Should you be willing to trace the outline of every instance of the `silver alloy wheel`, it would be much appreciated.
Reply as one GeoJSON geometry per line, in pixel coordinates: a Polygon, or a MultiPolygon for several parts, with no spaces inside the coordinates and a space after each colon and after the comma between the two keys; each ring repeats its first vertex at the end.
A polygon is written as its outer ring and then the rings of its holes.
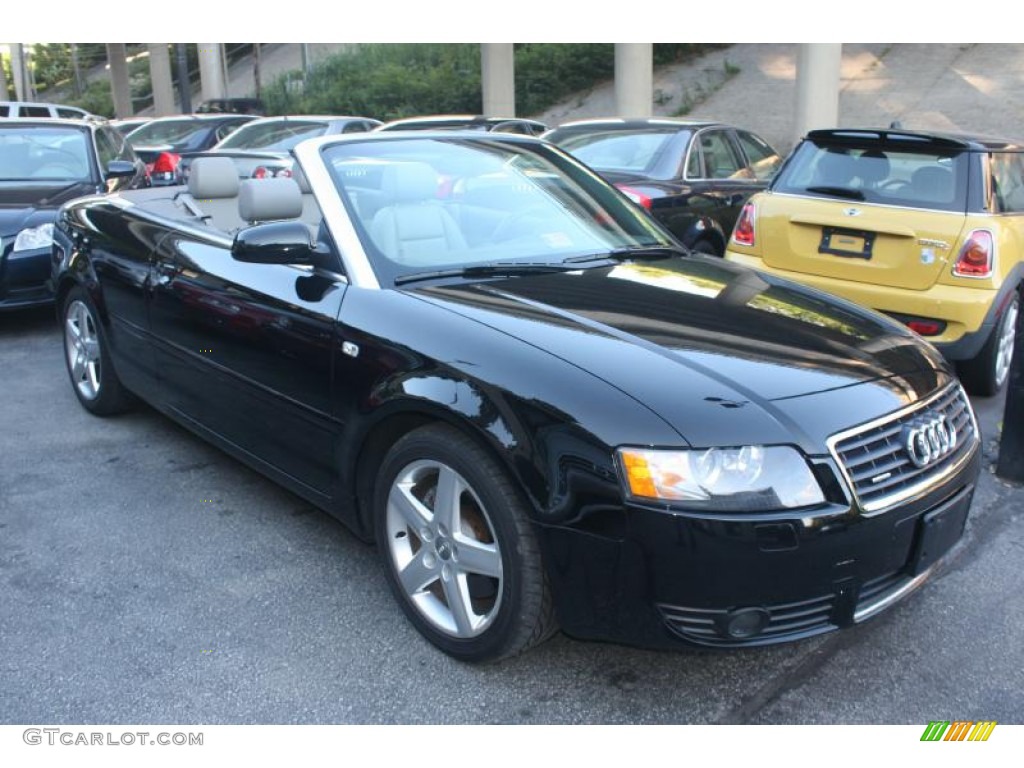
{"type": "Polygon", "coordinates": [[[428,622],[445,634],[462,639],[479,636],[493,623],[501,606],[503,580],[501,552],[488,514],[478,496],[462,476],[446,464],[431,460],[419,460],[409,464],[399,472],[389,491],[386,517],[387,547],[399,584],[411,603],[428,622]]]}
{"type": "Polygon", "coordinates": [[[995,363],[995,382],[997,390],[1003,385],[1008,377],[1015,341],[1018,312],[1018,301],[1012,301],[1006,310],[1003,321],[1000,327],[1000,335],[997,342],[997,349],[995,363]]]}
{"type": "Polygon", "coordinates": [[[65,348],[69,368],[74,383],[82,397],[88,400],[94,400],[99,396],[101,383],[101,365],[100,344],[96,322],[88,306],[80,300],[75,300],[69,305],[65,318],[65,348]]]}

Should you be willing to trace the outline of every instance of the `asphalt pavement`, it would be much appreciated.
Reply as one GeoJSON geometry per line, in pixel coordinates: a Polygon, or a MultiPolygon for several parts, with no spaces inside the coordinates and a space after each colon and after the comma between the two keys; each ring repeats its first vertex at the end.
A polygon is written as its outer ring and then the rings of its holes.
{"type": "MultiPolygon", "coordinates": [[[[938,718],[1024,723],[1024,568],[1024,490],[1001,483],[986,469],[980,480],[965,538],[929,583],[893,610],[852,630],[785,646],[728,652],[655,652],[573,640],[561,635],[521,657],[490,666],[461,665],[436,651],[413,630],[390,595],[373,548],[358,541],[340,524],[143,406],[120,418],[100,419],[86,413],[74,398],[62,361],[60,331],[48,311],[0,315],[0,723],[212,723],[480,724],[489,723],[697,724],[702,723],[924,723],[938,718]]],[[[995,457],[994,433],[1003,409],[998,399],[976,401],[986,438],[986,468],[995,457]]]]}

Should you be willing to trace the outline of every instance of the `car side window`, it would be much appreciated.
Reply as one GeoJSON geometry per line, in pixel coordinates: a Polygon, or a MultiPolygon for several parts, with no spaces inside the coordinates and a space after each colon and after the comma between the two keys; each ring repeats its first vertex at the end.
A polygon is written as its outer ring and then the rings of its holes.
{"type": "Polygon", "coordinates": [[[689,179],[700,179],[705,177],[703,169],[700,147],[700,143],[695,141],[690,143],[685,172],[685,177],[689,179]]]}
{"type": "Polygon", "coordinates": [[[218,141],[221,141],[232,133],[244,123],[240,122],[234,123],[227,123],[218,127],[215,132],[218,141]]]}
{"type": "Polygon", "coordinates": [[[366,124],[361,121],[352,121],[343,127],[342,133],[352,133],[365,132],[367,129],[366,124]]]}
{"type": "Polygon", "coordinates": [[[10,108],[6,105],[0,105],[0,117],[8,117],[10,112],[10,108]]]}
{"type": "Polygon", "coordinates": [[[713,130],[700,133],[700,144],[704,160],[706,178],[717,179],[729,179],[744,178],[748,176],[742,163],[727,135],[724,131],[713,130]]]}
{"type": "Polygon", "coordinates": [[[97,130],[95,133],[95,139],[98,159],[102,173],[106,173],[106,170],[110,162],[118,158],[118,149],[104,130],[97,130]]]}
{"type": "Polygon", "coordinates": [[[52,116],[48,107],[30,106],[22,106],[19,112],[19,116],[24,117],[38,117],[47,118],[52,116]]]}
{"type": "Polygon", "coordinates": [[[1024,213],[1024,164],[1021,153],[992,153],[991,158],[991,189],[995,212],[1012,213],[1024,213]]]}
{"type": "Polygon", "coordinates": [[[61,118],[80,119],[84,117],[85,113],[78,110],[67,108],[57,108],[57,116],[61,118]]]}
{"type": "Polygon", "coordinates": [[[751,170],[758,181],[769,181],[781,163],[781,159],[775,151],[765,142],[757,136],[746,131],[737,130],[736,135],[742,149],[746,156],[751,170]]]}

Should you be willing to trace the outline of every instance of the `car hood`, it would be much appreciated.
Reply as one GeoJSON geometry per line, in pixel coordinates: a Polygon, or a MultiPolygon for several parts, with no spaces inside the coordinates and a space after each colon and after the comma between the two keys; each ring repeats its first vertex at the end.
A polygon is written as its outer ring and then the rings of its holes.
{"type": "Polygon", "coordinates": [[[926,396],[952,380],[942,356],[901,325],[835,297],[717,259],[694,257],[635,263],[568,273],[542,274],[462,285],[415,288],[413,293],[548,352],[622,390],[669,422],[693,445],[729,445],[756,439],[762,442],[798,442],[814,452],[830,434],[897,409],[926,396]]]}
{"type": "Polygon", "coordinates": [[[87,181],[70,185],[66,183],[58,185],[20,185],[15,188],[0,185],[0,236],[10,236],[27,227],[32,227],[54,220],[57,208],[67,201],[95,191],[94,187],[87,181]]]}

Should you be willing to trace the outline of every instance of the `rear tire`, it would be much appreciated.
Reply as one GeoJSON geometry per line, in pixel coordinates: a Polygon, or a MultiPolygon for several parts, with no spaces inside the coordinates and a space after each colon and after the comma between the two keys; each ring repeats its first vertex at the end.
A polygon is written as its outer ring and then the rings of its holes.
{"type": "Polygon", "coordinates": [[[435,424],[416,429],[398,441],[383,460],[374,493],[375,528],[379,552],[394,595],[417,630],[439,649],[458,659],[471,662],[490,662],[517,654],[549,637],[557,628],[539,548],[520,493],[508,475],[484,449],[464,434],[447,425],[435,424]]]}
{"type": "Polygon", "coordinates": [[[95,415],[106,416],[127,410],[130,404],[130,396],[119,380],[111,360],[106,337],[95,306],[88,294],[83,288],[76,286],[70,290],[65,299],[61,314],[64,333],[64,357],[75,395],[84,408],[95,415]]]}
{"type": "Polygon", "coordinates": [[[1002,316],[979,353],[975,358],[960,363],[958,369],[962,383],[970,393],[979,396],[991,396],[997,394],[1008,381],[1016,335],[1017,320],[1020,307],[1020,296],[1018,292],[1004,310],[1002,316]]]}

